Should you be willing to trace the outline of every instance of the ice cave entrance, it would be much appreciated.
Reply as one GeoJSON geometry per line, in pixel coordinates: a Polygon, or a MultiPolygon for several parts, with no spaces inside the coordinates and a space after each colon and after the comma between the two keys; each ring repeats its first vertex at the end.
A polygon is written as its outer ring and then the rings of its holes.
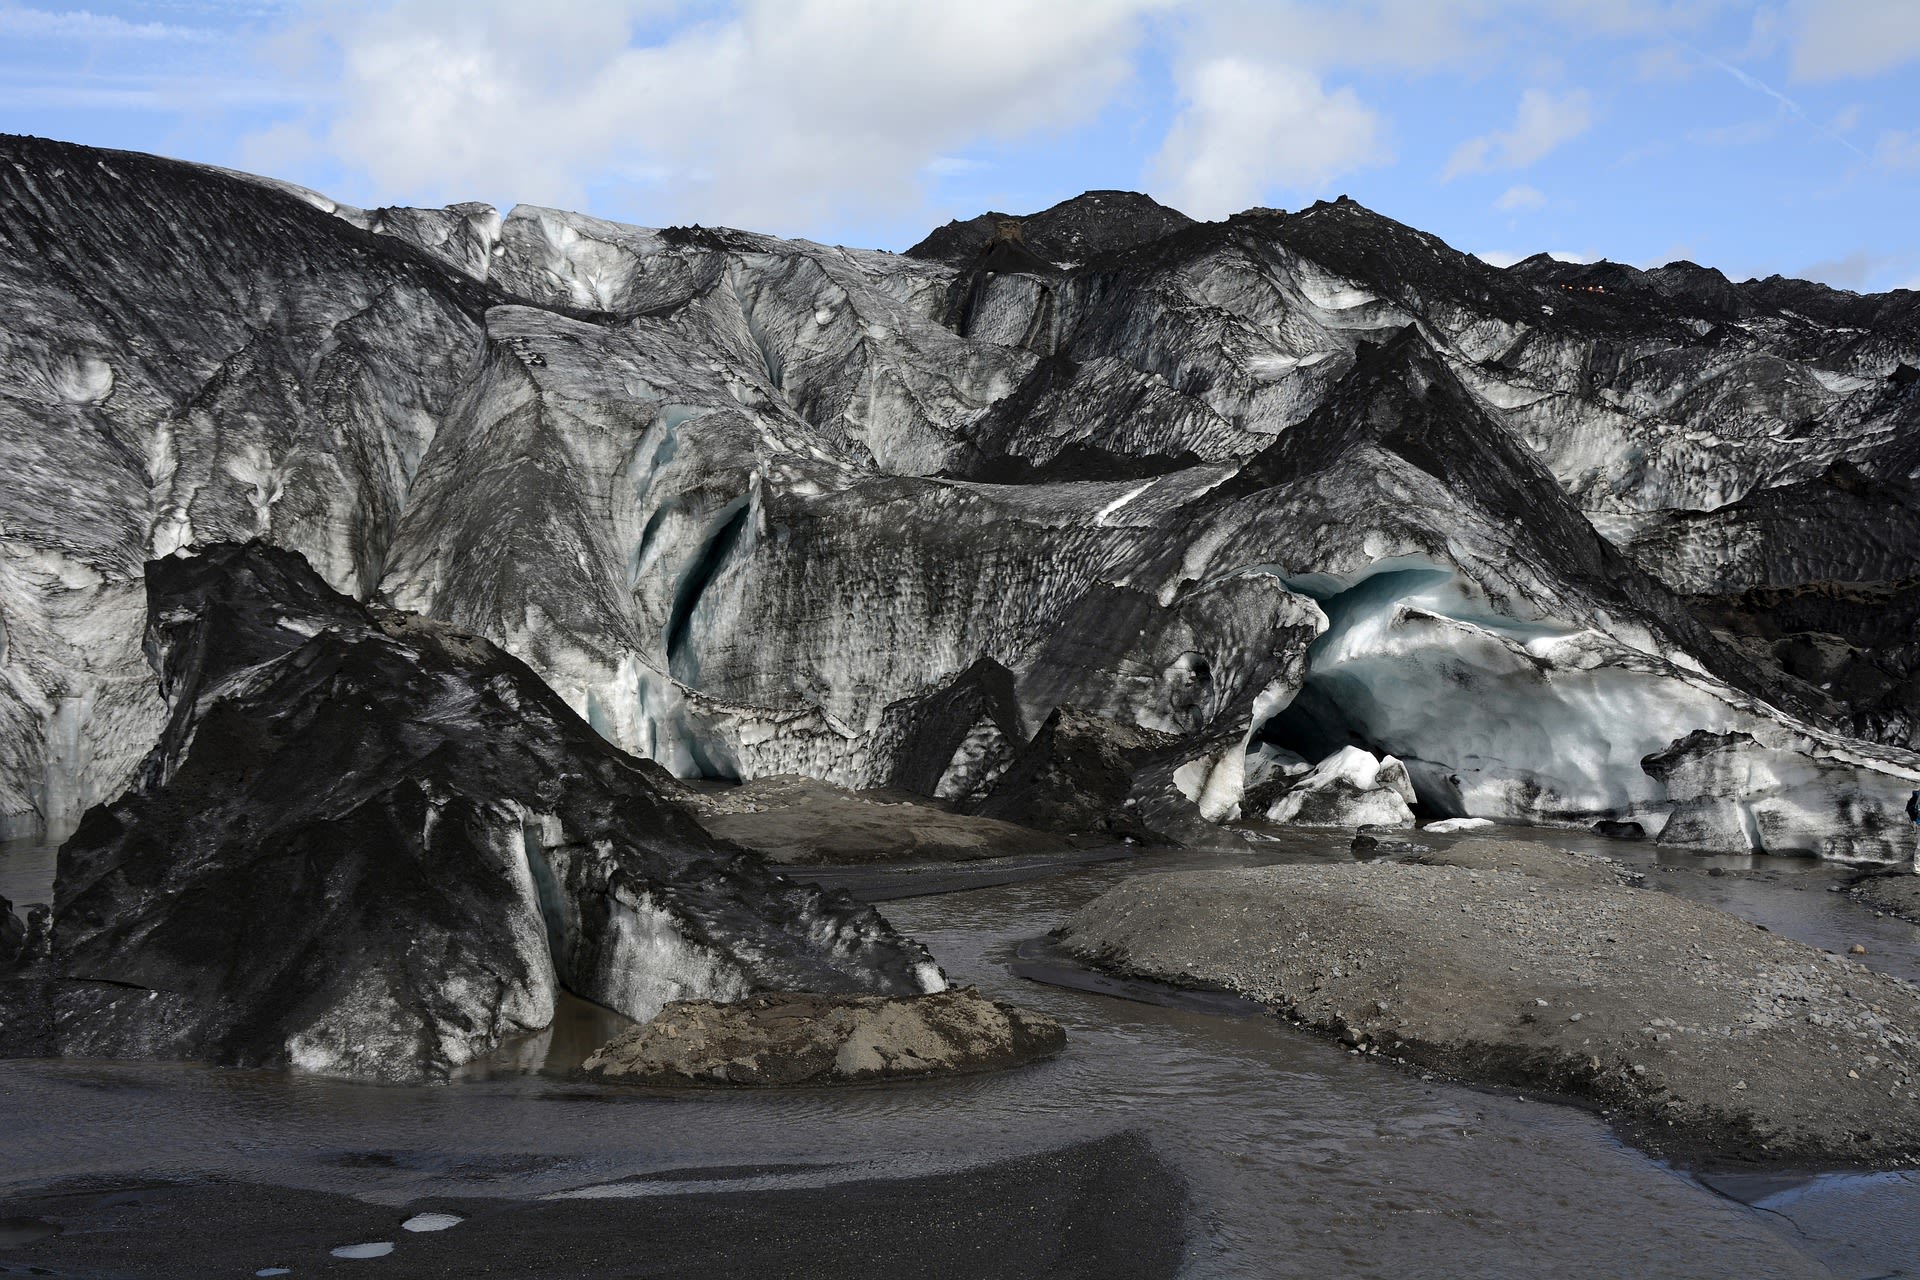
{"type": "MultiPolygon", "coordinates": [[[[1349,586],[1330,575],[1317,574],[1281,577],[1287,588],[1314,599],[1328,618],[1328,629],[1309,646],[1305,680],[1295,698],[1257,730],[1248,744],[1250,753],[1265,745],[1277,746],[1315,764],[1348,747],[1356,747],[1377,757],[1390,752],[1369,730],[1380,724],[1386,709],[1382,700],[1360,674],[1343,669],[1338,659],[1352,653],[1357,645],[1378,639],[1392,623],[1396,609],[1404,599],[1448,585],[1455,577],[1450,571],[1427,565],[1374,571],[1349,586]]],[[[1446,811],[1416,779],[1416,817],[1424,819],[1446,811]]]]}
{"type": "Polygon", "coordinates": [[[1453,570],[1414,560],[1381,561],[1356,578],[1325,575],[1281,576],[1288,588],[1314,598],[1328,618],[1328,629],[1309,646],[1306,678],[1296,698],[1256,730],[1248,749],[1270,743],[1316,763],[1351,745],[1376,756],[1394,755],[1406,763],[1417,797],[1417,818],[1481,816],[1522,819],[1567,809],[1615,809],[1656,798],[1638,764],[1639,746],[1608,747],[1621,736],[1605,723],[1604,697],[1573,696],[1551,685],[1535,649],[1576,632],[1567,624],[1519,619],[1494,612],[1453,570]]]}

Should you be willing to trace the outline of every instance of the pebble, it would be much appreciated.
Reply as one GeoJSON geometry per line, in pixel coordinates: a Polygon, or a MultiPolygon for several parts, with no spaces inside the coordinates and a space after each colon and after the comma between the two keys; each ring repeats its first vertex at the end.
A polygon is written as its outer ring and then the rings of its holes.
{"type": "Polygon", "coordinates": [[[1863,955],[1868,953],[1866,948],[1863,944],[1855,943],[1849,949],[1849,954],[1856,955],[1863,955]]]}
{"type": "Polygon", "coordinates": [[[393,1252],[395,1246],[390,1240],[337,1247],[329,1251],[333,1257],[345,1259],[369,1259],[387,1256],[393,1252]]]}

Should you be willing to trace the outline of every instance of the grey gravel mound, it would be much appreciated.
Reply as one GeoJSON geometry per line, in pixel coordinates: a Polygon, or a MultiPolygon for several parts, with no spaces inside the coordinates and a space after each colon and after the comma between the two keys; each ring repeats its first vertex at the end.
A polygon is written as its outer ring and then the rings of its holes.
{"type": "Polygon", "coordinates": [[[741,1002],[685,1001],[669,1004],[658,1016],[615,1039],[587,1060],[584,1070],[600,1077],[650,1085],[683,1086],[818,1084],[966,1073],[1016,1066],[1060,1051],[1066,1034],[1053,1019],[983,997],[971,988],[912,998],[856,997],[798,994],[757,996],[741,1002]]]}
{"type": "Polygon", "coordinates": [[[1220,986],[1261,1001],[1356,1049],[1472,1080],[1568,1094],[1617,1109],[1648,1146],[1689,1158],[1901,1166],[1920,1161],[1920,990],[1691,901],[1622,885],[1600,861],[1575,861],[1558,852],[1499,841],[1500,847],[1435,856],[1481,866],[1375,863],[1174,873],[1128,880],[1085,907],[1063,929],[1067,949],[1108,969],[1163,981],[1220,986]]]}

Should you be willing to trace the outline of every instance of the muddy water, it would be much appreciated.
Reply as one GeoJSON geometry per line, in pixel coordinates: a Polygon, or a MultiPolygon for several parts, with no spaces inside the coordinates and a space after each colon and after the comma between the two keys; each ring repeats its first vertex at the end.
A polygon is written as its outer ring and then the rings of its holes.
{"type": "MultiPolygon", "coordinates": [[[[1072,1044],[1060,1059],[1020,1072],[915,1086],[668,1097],[498,1069],[446,1088],[369,1088],[250,1072],[100,1063],[0,1063],[0,1215],[6,1193],[81,1174],[121,1182],[161,1176],[216,1176],[352,1194],[397,1205],[428,1195],[646,1194],[823,1184],[960,1168],[1123,1128],[1139,1129],[1186,1176],[1192,1207],[1187,1273],[1196,1276],[1871,1276],[1911,1271],[1920,1257],[1920,1183],[1905,1175],[1691,1179],[1620,1144],[1597,1114],[1459,1087],[1348,1054],[1239,1007],[1159,1003],[1022,979],[1020,949],[1120,876],[1174,867],[1346,857],[1345,840],[1297,835],[1248,853],[1168,853],[1074,867],[1057,876],[991,884],[993,868],[971,867],[959,891],[900,898],[901,877],[880,870],[845,879],[932,948],[954,978],[1047,1011],[1068,1025],[1072,1044]]],[[[1915,977],[1917,931],[1824,891],[1839,873],[1803,863],[1745,863],[1724,877],[1660,869],[1650,850],[1603,842],[1601,850],[1646,861],[1650,884],[1698,896],[1825,947],[1864,941],[1872,961],[1915,977]]],[[[573,1061],[602,1028],[588,1008],[550,1044],[521,1046],[518,1063],[573,1061]]]]}

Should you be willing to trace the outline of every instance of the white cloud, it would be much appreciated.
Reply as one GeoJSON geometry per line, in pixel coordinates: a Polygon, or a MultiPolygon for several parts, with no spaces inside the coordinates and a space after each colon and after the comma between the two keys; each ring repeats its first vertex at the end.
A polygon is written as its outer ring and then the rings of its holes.
{"type": "Polygon", "coordinates": [[[1510,187],[1495,201],[1494,208],[1504,211],[1526,211],[1539,209],[1546,205],[1548,199],[1538,188],[1523,184],[1510,187]]]}
{"type": "Polygon", "coordinates": [[[1186,67],[1179,74],[1184,103],[1150,169],[1154,192],[1196,218],[1216,218],[1252,205],[1270,190],[1315,191],[1335,177],[1383,160],[1379,119],[1349,88],[1329,92],[1314,74],[1293,66],[1262,64],[1235,57],[1217,57],[1186,67]]]}
{"type": "Polygon", "coordinates": [[[1576,90],[1557,96],[1545,90],[1532,87],[1522,94],[1514,127],[1467,140],[1454,151],[1442,175],[1443,182],[1467,174],[1503,169],[1518,169],[1530,166],[1564,143],[1586,131],[1593,122],[1591,98],[1585,90],[1576,90]]]}
{"type": "Polygon", "coordinates": [[[1751,145],[1773,140],[1779,133],[1782,121],[1778,115],[1772,117],[1712,128],[1690,129],[1684,135],[1687,141],[1695,145],[1709,147],[1733,147],[1751,145]]]}
{"type": "Polygon", "coordinates": [[[1639,53],[1634,60],[1639,79],[1652,82],[1679,83],[1692,79],[1695,68],[1693,62],[1679,45],[1655,45],[1639,53]]]}
{"type": "MultiPolygon", "coordinates": [[[[967,7],[874,0],[748,0],[736,8],[682,22],[656,43],[634,45],[634,30],[664,7],[655,0],[576,0],[532,7],[512,0],[405,0],[386,9],[364,3],[327,7],[288,34],[283,52],[318,62],[332,97],[332,109],[305,129],[323,150],[368,177],[382,199],[451,199],[503,192],[534,203],[584,204],[589,183],[647,189],[649,213],[664,220],[728,223],[792,232],[830,221],[838,209],[872,210],[911,203],[927,180],[925,166],[983,139],[1016,138],[1090,120],[1131,77],[1142,17],[1162,0],[1065,0],[1038,7],[1015,0],[976,0],[967,7]]],[[[269,164],[275,144],[301,144],[284,134],[255,140],[252,162],[269,164]]]]}
{"type": "Polygon", "coordinates": [[[1920,4],[1912,0],[1801,0],[1796,4],[1798,24],[1791,62],[1794,80],[1813,81],[1880,74],[1920,57],[1920,4]]]}
{"type": "Polygon", "coordinates": [[[1907,168],[1920,167],[1920,130],[1908,131],[1887,130],[1881,133],[1875,145],[1874,158],[1877,163],[1889,168],[1907,168]]]}
{"type": "Polygon", "coordinates": [[[1841,289],[1860,291],[1868,289],[1874,282],[1910,265],[1912,258],[1901,254],[1886,254],[1860,249],[1836,258],[1813,263],[1803,268],[1798,274],[1803,278],[1819,281],[1841,289]]]}
{"type": "Polygon", "coordinates": [[[200,41],[216,38],[216,33],[200,28],[153,21],[133,22],[111,15],[95,14],[87,10],[45,10],[25,7],[3,6],[0,10],[0,38],[96,41],[200,41]]]}
{"type": "Polygon", "coordinates": [[[191,76],[64,75],[24,78],[0,83],[0,106],[21,109],[108,109],[167,112],[184,110],[237,109],[296,106],[304,101],[295,90],[275,80],[191,76]]]}
{"type": "Polygon", "coordinates": [[[1189,57],[1232,56],[1267,64],[1283,64],[1322,73],[1337,68],[1356,67],[1422,71],[1445,66],[1482,66],[1496,58],[1510,30],[1497,4],[1479,0],[1372,0],[1332,5],[1311,0],[1207,0],[1188,9],[1184,43],[1189,57]]]}
{"type": "Polygon", "coordinates": [[[985,162],[965,157],[943,155],[934,157],[926,162],[921,168],[922,173],[935,178],[957,177],[984,171],[992,167],[985,162]]]}

